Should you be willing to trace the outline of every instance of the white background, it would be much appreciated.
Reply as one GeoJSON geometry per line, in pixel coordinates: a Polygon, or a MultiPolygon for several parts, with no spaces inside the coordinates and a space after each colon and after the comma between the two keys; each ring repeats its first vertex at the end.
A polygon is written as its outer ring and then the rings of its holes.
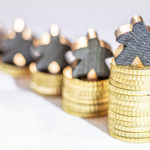
{"type": "MultiPolygon", "coordinates": [[[[84,120],[67,114],[60,109],[60,98],[50,98],[46,99],[18,86],[25,80],[20,80],[16,83],[11,76],[0,73],[0,150],[101,150],[99,149],[108,150],[127,150],[125,149],[131,150],[135,149],[140,150],[142,149],[146,150],[150,149],[150,144],[130,144],[118,141],[109,136],[107,129],[107,119],[106,117],[95,119],[88,119],[84,120]]],[[[0,0],[0,21],[4,23],[6,29],[11,27],[13,20],[17,17],[22,17],[26,20],[29,27],[31,27],[34,32],[39,35],[48,30],[50,25],[54,23],[58,24],[61,27],[63,35],[65,35],[73,41],[77,38],[86,34],[87,28],[92,27],[98,31],[100,38],[104,39],[110,43],[114,49],[117,44],[115,40],[114,32],[120,25],[129,23],[131,18],[134,14],[138,14],[142,15],[147,25],[150,24],[150,2],[145,0],[103,0],[105,1],[97,0],[52,0],[6,0],[4,1],[0,0]]]]}
{"type": "Polygon", "coordinates": [[[23,17],[26,21],[28,26],[31,27],[34,32],[39,35],[48,30],[51,24],[55,23],[60,26],[63,34],[73,41],[79,37],[86,35],[87,29],[91,27],[95,28],[99,34],[99,37],[109,42],[114,49],[116,44],[115,40],[114,31],[121,25],[129,23],[132,16],[136,14],[140,14],[144,19],[146,24],[150,24],[150,4],[149,0],[0,0],[0,21],[4,23],[5,26],[10,28],[13,22],[16,17],[23,17]]]}

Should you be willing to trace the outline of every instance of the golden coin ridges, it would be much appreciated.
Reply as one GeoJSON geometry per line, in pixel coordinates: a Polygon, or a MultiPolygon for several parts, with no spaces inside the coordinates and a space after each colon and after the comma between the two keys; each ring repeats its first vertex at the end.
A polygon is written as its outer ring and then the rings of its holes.
{"type": "Polygon", "coordinates": [[[111,72],[109,80],[109,87],[110,91],[109,98],[108,124],[109,128],[109,132],[113,137],[126,142],[137,143],[141,143],[150,142],[150,84],[149,86],[150,80],[150,66],[141,68],[137,68],[129,66],[117,66],[113,61],[111,64],[111,72]]]}
{"type": "Polygon", "coordinates": [[[108,80],[94,81],[89,81],[72,78],[68,78],[64,75],[63,81],[64,84],[62,92],[62,105],[64,110],[69,113],[82,117],[89,117],[102,116],[107,114],[108,104],[108,96],[109,86],[108,80]]]}
{"type": "Polygon", "coordinates": [[[8,64],[7,64],[0,62],[0,70],[9,74],[13,76],[14,77],[19,77],[29,74],[29,68],[27,67],[19,67],[8,64]]]}
{"type": "Polygon", "coordinates": [[[56,75],[48,74],[40,72],[34,72],[36,73],[31,73],[31,79],[30,88],[37,93],[44,95],[60,95],[61,93],[63,76],[61,75],[56,75]]]}

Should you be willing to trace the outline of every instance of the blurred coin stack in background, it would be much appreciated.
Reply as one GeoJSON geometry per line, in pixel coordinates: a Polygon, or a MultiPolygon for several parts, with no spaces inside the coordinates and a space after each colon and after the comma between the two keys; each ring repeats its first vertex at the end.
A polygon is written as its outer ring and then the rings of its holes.
{"type": "Polygon", "coordinates": [[[113,56],[112,55],[109,45],[103,41],[98,39],[97,34],[94,29],[89,29],[88,33],[88,37],[82,37],[77,40],[73,45],[73,54],[76,58],[76,59],[72,65],[65,68],[63,74],[64,72],[64,80],[62,106],[63,104],[63,109],[67,112],[77,116],[84,117],[91,117],[102,116],[107,114],[108,106],[108,99],[109,91],[108,84],[109,70],[105,63],[105,58],[113,56]]]}
{"type": "Polygon", "coordinates": [[[116,32],[117,41],[122,44],[118,47],[114,53],[114,57],[111,63],[111,70],[109,82],[110,84],[110,98],[109,109],[108,122],[109,132],[113,137],[123,141],[135,143],[139,143],[150,142],[150,53],[149,48],[150,38],[150,34],[147,27],[140,16],[134,16],[131,21],[131,24],[125,25],[120,27],[116,32]]]}

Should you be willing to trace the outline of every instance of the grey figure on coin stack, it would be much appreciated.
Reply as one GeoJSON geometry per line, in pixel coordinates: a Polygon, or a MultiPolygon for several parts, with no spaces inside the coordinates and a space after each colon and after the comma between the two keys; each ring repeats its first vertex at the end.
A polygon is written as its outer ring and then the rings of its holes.
{"type": "Polygon", "coordinates": [[[58,26],[54,24],[54,25],[51,26],[50,33],[46,33],[41,37],[40,42],[41,43],[39,47],[36,48],[36,52],[40,53],[39,54],[39,59],[35,63],[31,64],[32,79],[31,84],[31,89],[40,94],[47,95],[60,95],[61,91],[62,83],[62,72],[63,70],[68,64],[65,58],[65,53],[69,50],[71,49],[71,45],[69,41],[65,38],[61,36],[60,35],[58,26]]]}
{"type": "Polygon", "coordinates": [[[63,104],[63,108],[66,112],[82,117],[91,117],[102,116],[107,114],[108,106],[108,87],[109,69],[106,65],[105,63],[105,59],[112,56],[112,53],[109,45],[105,42],[101,40],[99,41],[97,34],[94,29],[90,29],[89,28],[87,37],[82,37],[77,40],[73,45],[73,54],[76,58],[72,65],[65,68],[63,74],[64,72],[64,79],[63,94],[62,92],[63,97],[62,106],[63,104]]]}
{"type": "MultiPolygon", "coordinates": [[[[150,33],[149,31],[150,29],[147,25],[146,27],[141,17],[139,22],[133,22],[134,20],[133,18],[131,23],[135,25],[133,26],[130,24],[126,25],[126,27],[128,30],[129,31],[119,36],[117,31],[116,30],[117,37],[117,41],[123,45],[119,46],[122,47],[122,50],[115,60],[117,65],[131,65],[133,61],[138,59],[144,66],[150,66],[150,33]]],[[[121,28],[125,28],[123,26],[119,29],[121,30],[121,28]]]]}
{"type": "MultiPolygon", "coordinates": [[[[97,33],[92,31],[91,32],[94,34],[88,34],[88,38],[89,38],[88,42],[88,46],[84,48],[79,49],[73,52],[73,54],[79,61],[77,65],[73,70],[73,77],[76,78],[86,78],[86,77],[90,70],[94,70],[96,73],[98,79],[107,79],[109,76],[110,72],[108,67],[106,66],[105,59],[109,57],[112,57],[112,52],[108,49],[110,49],[109,45],[108,47],[102,47],[104,43],[97,38],[97,33]]],[[[90,30],[88,31],[90,32],[90,30]]]]}
{"type": "Polygon", "coordinates": [[[9,37],[5,42],[4,40],[3,46],[4,50],[5,50],[2,56],[2,62],[0,66],[0,69],[6,72],[11,74],[16,77],[17,76],[21,76],[27,73],[28,71],[28,66],[33,60],[31,50],[31,48],[33,44],[33,37],[30,29],[27,28],[26,29],[24,20],[20,18],[16,19],[13,26],[13,31],[7,36],[9,37]]]}
{"type": "Polygon", "coordinates": [[[109,103],[108,122],[108,126],[110,135],[118,139],[126,142],[137,143],[143,143],[150,142],[150,83],[150,32],[149,27],[145,25],[141,16],[136,15],[131,18],[131,24],[127,24],[120,27],[116,30],[116,40],[121,43],[118,47],[114,52],[114,57],[111,62],[110,69],[111,71],[109,81],[109,103]]]}
{"type": "Polygon", "coordinates": [[[5,51],[4,45],[3,45],[5,41],[7,38],[7,36],[3,28],[2,24],[0,24],[0,54],[3,54],[5,51]]]}
{"type": "Polygon", "coordinates": [[[42,54],[41,55],[40,59],[36,62],[37,68],[38,71],[43,72],[51,73],[53,74],[57,73],[62,73],[62,71],[68,64],[65,58],[65,53],[72,48],[70,48],[70,43],[65,38],[61,37],[60,38],[59,30],[56,25],[52,25],[54,26],[51,26],[51,34],[48,34],[47,36],[48,40],[47,38],[48,43],[46,45],[42,45],[37,48],[37,51],[42,54]],[[58,64],[59,68],[58,72],[54,72],[56,71],[52,69],[54,67],[50,67],[52,62],[54,65],[54,62],[58,64]]]}

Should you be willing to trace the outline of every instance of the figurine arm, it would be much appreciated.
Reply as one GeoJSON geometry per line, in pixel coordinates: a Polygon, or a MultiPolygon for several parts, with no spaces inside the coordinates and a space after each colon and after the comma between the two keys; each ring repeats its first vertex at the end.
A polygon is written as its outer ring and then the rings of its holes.
{"type": "Polygon", "coordinates": [[[76,58],[81,59],[82,59],[89,53],[89,49],[87,48],[83,48],[79,49],[73,52],[73,54],[76,58]]]}
{"type": "Polygon", "coordinates": [[[33,47],[30,48],[31,56],[32,58],[36,60],[37,59],[42,55],[42,49],[41,48],[37,48],[37,49],[33,47]]]}

